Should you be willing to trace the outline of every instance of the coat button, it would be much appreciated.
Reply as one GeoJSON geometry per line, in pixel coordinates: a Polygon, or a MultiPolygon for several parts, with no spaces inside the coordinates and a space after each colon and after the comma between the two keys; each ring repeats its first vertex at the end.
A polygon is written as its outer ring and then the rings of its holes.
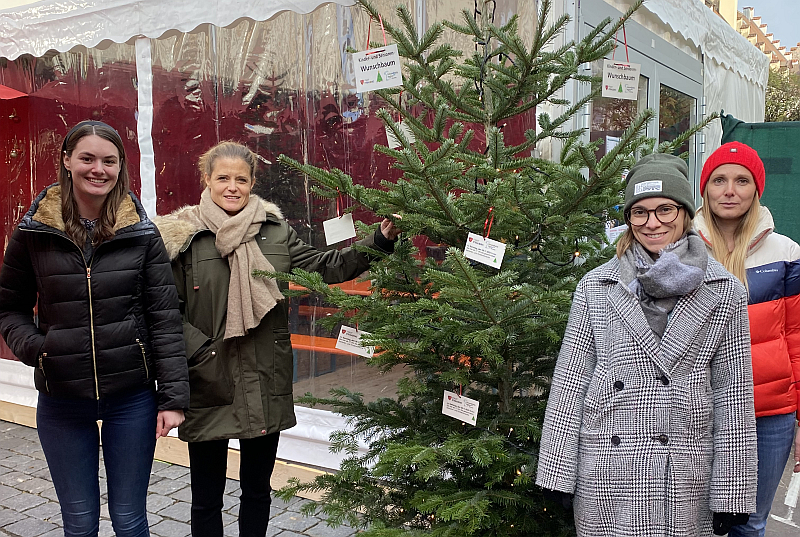
{"type": "Polygon", "coordinates": [[[621,440],[620,440],[619,436],[615,435],[611,437],[611,441],[612,445],[616,446],[619,445],[621,440]]]}
{"type": "Polygon", "coordinates": [[[215,350],[214,352],[213,350],[211,353],[211,356],[215,356],[216,354],[215,350]]]}
{"type": "Polygon", "coordinates": [[[669,437],[665,434],[662,434],[657,437],[657,438],[659,442],[663,445],[667,445],[669,441],[669,437]]]}
{"type": "Polygon", "coordinates": [[[624,386],[624,384],[622,381],[618,380],[614,383],[614,388],[618,391],[619,391],[623,390],[624,386]]]}
{"type": "Polygon", "coordinates": [[[263,430],[262,428],[261,434],[266,434],[266,430],[263,430]]]}
{"type": "Polygon", "coordinates": [[[668,379],[666,375],[662,375],[659,379],[664,386],[666,386],[670,384],[670,380],[668,379]]]}

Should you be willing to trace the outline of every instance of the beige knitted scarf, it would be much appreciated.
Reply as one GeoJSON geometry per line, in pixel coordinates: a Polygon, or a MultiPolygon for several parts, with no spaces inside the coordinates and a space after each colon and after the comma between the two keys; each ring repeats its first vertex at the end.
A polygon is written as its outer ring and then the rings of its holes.
{"type": "Polygon", "coordinates": [[[259,196],[251,195],[247,205],[232,217],[211,200],[210,189],[204,189],[196,215],[203,225],[216,235],[215,245],[221,256],[228,259],[230,270],[226,327],[224,339],[242,336],[259,324],[262,319],[283,297],[274,278],[254,278],[252,274],[253,270],[274,271],[273,265],[264,257],[255,239],[266,217],[266,211],[259,196]]]}

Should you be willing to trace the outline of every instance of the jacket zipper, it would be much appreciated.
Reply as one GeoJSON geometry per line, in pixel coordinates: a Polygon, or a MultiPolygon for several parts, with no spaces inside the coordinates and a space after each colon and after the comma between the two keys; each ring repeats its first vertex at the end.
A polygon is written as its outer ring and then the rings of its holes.
{"type": "Polygon", "coordinates": [[[43,358],[46,357],[47,353],[46,352],[40,354],[38,359],[39,363],[39,367],[45,380],[45,384],[47,392],[49,393],[49,387],[45,371],[44,372],[43,362],[43,358]]]}
{"type": "Polygon", "coordinates": [[[137,337],[136,341],[140,347],[144,366],[146,377],[149,381],[149,370],[148,368],[146,356],[145,349],[143,342],[138,338],[137,337]]]}
{"type": "Polygon", "coordinates": [[[87,283],[89,299],[90,326],[92,350],[93,371],[95,383],[96,395],[96,399],[99,400],[99,384],[97,372],[96,351],[95,334],[92,297],[91,276],[91,266],[86,266],[87,276],[87,283]]]}
{"type": "MultiPolygon", "coordinates": [[[[83,251],[75,242],[65,235],[51,231],[43,230],[23,229],[22,231],[38,233],[46,233],[56,235],[64,238],[74,245],[78,249],[80,257],[86,268],[87,283],[89,298],[90,326],[92,349],[92,354],[93,372],[95,384],[96,399],[99,400],[99,384],[97,372],[95,336],[92,299],[91,278],[91,259],[89,265],[87,265],[83,255],[83,251]]],[[[93,261],[97,249],[96,249],[92,256],[93,261]]]]}

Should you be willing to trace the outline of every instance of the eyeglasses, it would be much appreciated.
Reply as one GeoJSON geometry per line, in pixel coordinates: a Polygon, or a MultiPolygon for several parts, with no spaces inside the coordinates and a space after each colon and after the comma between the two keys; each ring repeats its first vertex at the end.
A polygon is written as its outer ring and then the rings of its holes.
{"type": "Polygon", "coordinates": [[[639,207],[632,208],[627,214],[630,224],[634,226],[645,226],[649,220],[651,212],[653,213],[658,221],[663,224],[667,224],[675,221],[678,216],[680,210],[684,206],[672,204],[664,204],[650,210],[639,207]]]}

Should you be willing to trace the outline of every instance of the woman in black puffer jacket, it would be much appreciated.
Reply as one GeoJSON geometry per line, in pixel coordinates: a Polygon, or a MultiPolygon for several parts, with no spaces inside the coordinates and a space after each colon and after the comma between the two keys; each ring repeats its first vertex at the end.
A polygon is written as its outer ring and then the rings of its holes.
{"type": "Polygon", "coordinates": [[[97,420],[102,420],[102,443],[109,490],[109,512],[116,535],[127,537],[147,536],[146,496],[156,439],[181,423],[189,400],[188,376],[177,296],[166,251],[158,231],[130,191],[121,136],[112,128],[101,122],[89,121],[76,125],[65,137],[57,182],[39,194],[11,237],[0,274],[0,332],[16,356],[24,363],[35,368],[35,384],[40,393],[37,411],[38,431],[60,503],[66,536],[97,536],[99,525],[99,435],[97,420]],[[33,307],[38,305],[38,324],[34,320],[33,307]]]}

